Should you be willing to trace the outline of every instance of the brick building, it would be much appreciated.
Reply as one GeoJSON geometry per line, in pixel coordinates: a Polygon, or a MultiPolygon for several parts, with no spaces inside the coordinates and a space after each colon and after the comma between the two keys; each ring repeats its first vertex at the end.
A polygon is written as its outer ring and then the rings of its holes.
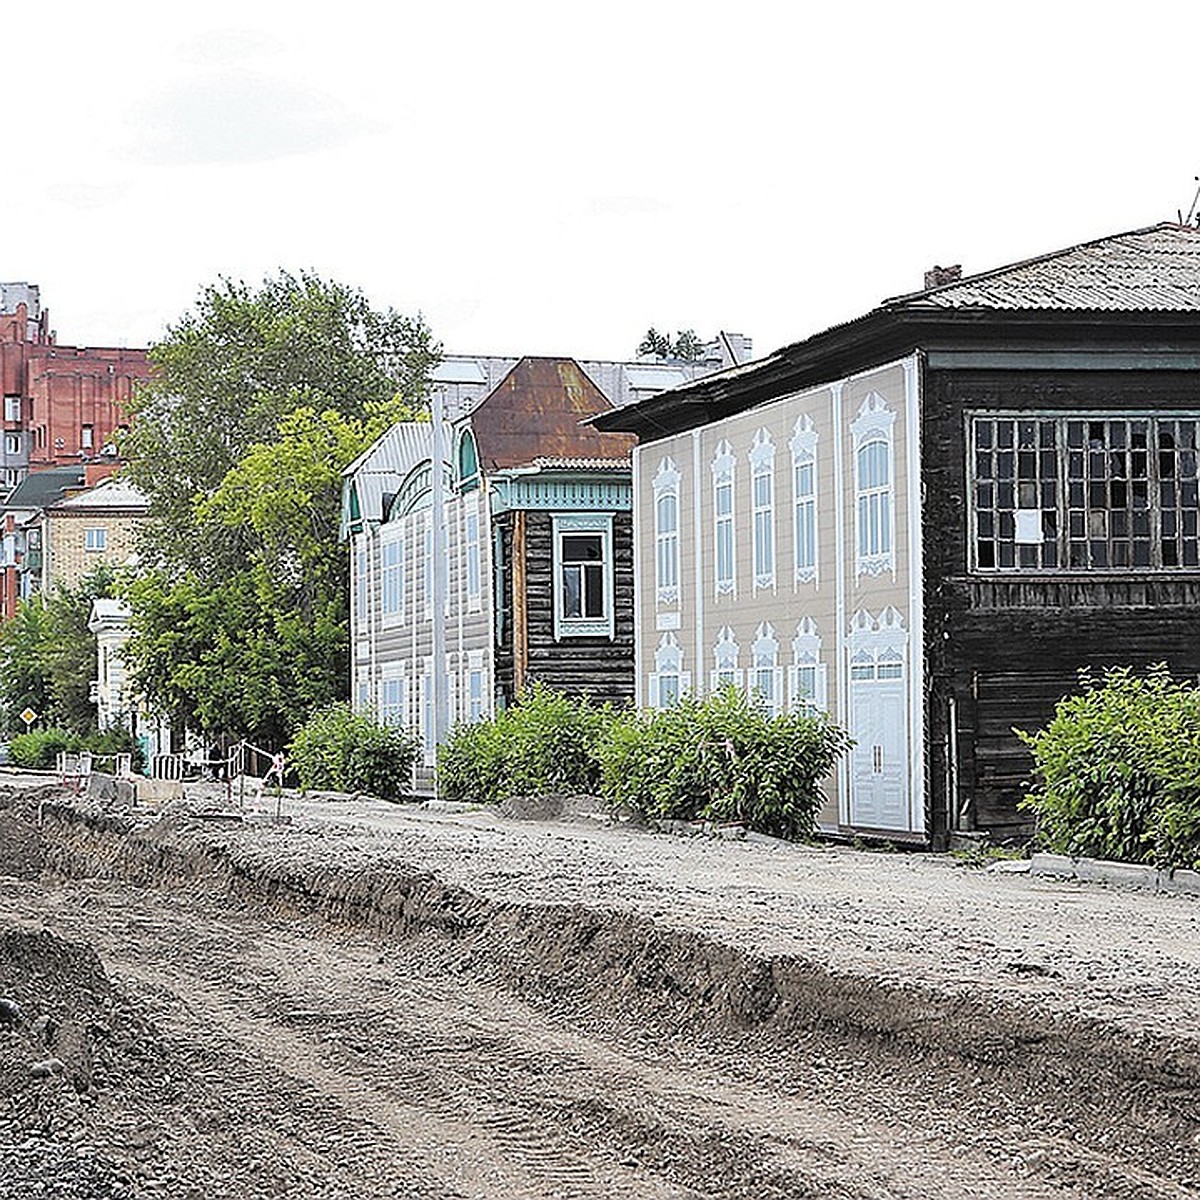
{"type": "Polygon", "coordinates": [[[38,287],[24,283],[0,283],[0,382],[3,388],[3,441],[0,445],[0,489],[12,489],[30,472],[114,455],[113,433],[125,423],[128,403],[135,383],[148,377],[149,367],[146,349],[86,348],[59,345],[49,322],[49,311],[41,307],[38,287]]]}

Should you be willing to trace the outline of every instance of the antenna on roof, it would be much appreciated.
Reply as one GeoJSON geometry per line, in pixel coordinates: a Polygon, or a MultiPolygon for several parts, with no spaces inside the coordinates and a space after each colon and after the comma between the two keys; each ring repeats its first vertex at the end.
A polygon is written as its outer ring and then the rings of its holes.
{"type": "MultiPolygon", "coordinates": [[[[1198,186],[1187,215],[1186,221],[1180,219],[1180,224],[1192,224],[1193,220],[1196,216],[1197,205],[1200,203],[1200,187],[1198,186]]],[[[1193,177],[1199,186],[1200,184],[1200,176],[1193,177]]]]}

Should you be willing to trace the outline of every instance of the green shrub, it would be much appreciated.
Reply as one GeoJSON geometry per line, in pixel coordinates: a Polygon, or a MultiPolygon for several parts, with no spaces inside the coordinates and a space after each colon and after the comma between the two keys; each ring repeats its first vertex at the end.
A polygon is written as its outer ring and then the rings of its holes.
{"type": "Polygon", "coordinates": [[[418,749],[415,739],[395,727],[379,724],[368,716],[357,714],[346,703],[335,703],[317,711],[297,733],[288,747],[287,756],[303,788],[365,793],[389,801],[402,800],[409,791],[418,749]]]}
{"type": "Polygon", "coordinates": [[[58,728],[46,728],[15,735],[9,743],[9,758],[14,765],[32,769],[55,769],[58,755],[62,751],[74,752],[83,748],[83,741],[77,734],[58,728]]]}
{"type": "MultiPolygon", "coordinates": [[[[130,754],[134,771],[143,771],[145,764],[145,758],[142,748],[129,729],[117,724],[102,732],[96,731],[85,736],[82,740],[82,748],[107,760],[116,755],[130,754]]],[[[111,768],[114,764],[106,761],[100,765],[106,770],[111,768]]]]}
{"type": "Polygon", "coordinates": [[[730,686],[704,701],[686,698],[667,710],[625,715],[614,720],[599,750],[603,768],[603,793],[611,805],[654,817],[742,822],[759,831],[792,838],[810,835],[822,801],[819,785],[851,743],[846,733],[825,715],[780,714],[772,717],[762,705],[730,686]]]}
{"type": "Polygon", "coordinates": [[[610,708],[593,704],[585,698],[574,699],[537,684],[514,704],[491,720],[458,726],[438,751],[438,782],[440,795],[446,799],[494,803],[509,797],[575,793],[595,794],[599,788],[600,768],[596,747],[612,717],[610,708]]]}
{"type": "Polygon", "coordinates": [[[1110,670],[1099,685],[1084,675],[1082,693],[1061,700],[1049,725],[1034,735],[1016,731],[1033,752],[1037,782],[1021,804],[1036,816],[1039,844],[1058,853],[1177,867],[1200,866],[1200,688],[1175,682],[1165,667],[1156,667],[1140,678],[1126,668],[1110,670]]]}

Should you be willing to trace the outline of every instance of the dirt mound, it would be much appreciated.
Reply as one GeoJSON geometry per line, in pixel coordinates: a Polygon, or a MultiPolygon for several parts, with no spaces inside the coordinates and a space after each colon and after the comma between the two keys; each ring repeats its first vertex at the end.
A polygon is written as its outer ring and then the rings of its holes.
{"type": "Polygon", "coordinates": [[[127,1077],[140,1074],[139,1062],[157,1059],[152,1030],[115,990],[91,946],[67,941],[44,930],[11,927],[0,930],[0,1195],[15,1200],[36,1196],[72,1200],[99,1200],[124,1194],[117,1169],[102,1151],[79,1145],[94,1134],[92,1118],[100,1091],[120,1086],[127,1077]]]}
{"type": "Polygon", "coordinates": [[[26,880],[35,879],[40,875],[45,865],[45,852],[40,833],[36,824],[10,810],[0,812],[0,874],[26,880]]]}

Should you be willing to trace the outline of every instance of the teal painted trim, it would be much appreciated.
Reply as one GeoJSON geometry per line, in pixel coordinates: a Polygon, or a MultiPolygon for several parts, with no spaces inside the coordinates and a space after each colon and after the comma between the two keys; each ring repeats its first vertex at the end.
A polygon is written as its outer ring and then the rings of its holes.
{"type": "Polygon", "coordinates": [[[494,478],[490,481],[492,513],[516,510],[590,511],[631,511],[633,495],[632,482],[601,479],[550,480],[531,478],[494,478]]]}

